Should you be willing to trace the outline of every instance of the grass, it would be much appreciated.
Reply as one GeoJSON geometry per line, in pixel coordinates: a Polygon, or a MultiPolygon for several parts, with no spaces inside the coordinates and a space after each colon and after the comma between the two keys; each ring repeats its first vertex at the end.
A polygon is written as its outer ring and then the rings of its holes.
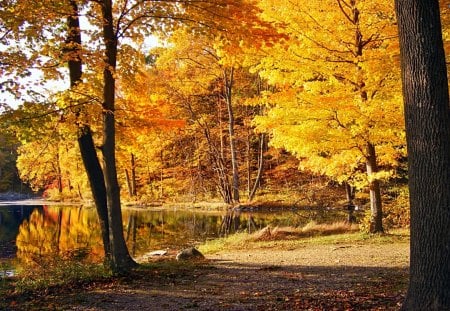
{"type": "Polygon", "coordinates": [[[76,260],[64,259],[58,256],[55,256],[51,258],[43,258],[38,261],[35,261],[33,265],[28,265],[18,268],[17,275],[14,279],[14,292],[19,293],[38,290],[44,290],[48,288],[64,285],[86,282],[107,278],[111,276],[110,271],[101,264],[88,263],[76,260]]]}
{"type": "Polygon", "coordinates": [[[253,249],[262,248],[289,249],[307,244],[320,245],[325,245],[351,243],[360,243],[383,244],[398,242],[409,242],[409,232],[405,229],[397,229],[392,231],[387,234],[369,234],[360,231],[357,225],[350,225],[344,222],[337,222],[330,224],[319,224],[311,222],[301,228],[285,227],[267,227],[258,232],[252,234],[242,233],[238,233],[227,237],[209,241],[199,246],[200,251],[204,253],[215,253],[226,250],[253,249]]]}

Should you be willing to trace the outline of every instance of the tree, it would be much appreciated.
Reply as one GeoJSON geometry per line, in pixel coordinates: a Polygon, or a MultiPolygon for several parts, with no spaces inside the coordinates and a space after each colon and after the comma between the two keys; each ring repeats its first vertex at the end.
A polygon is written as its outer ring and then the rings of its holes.
{"type": "Polygon", "coordinates": [[[402,310],[450,310],[450,144],[450,113],[447,74],[443,45],[438,1],[412,0],[395,0],[395,7],[398,20],[401,54],[402,82],[403,88],[408,156],[411,221],[411,238],[410,279],[407,295],[402,310]]]}
{"type": "Polygon", "coordinates": [[[360,188],[367,187],[370,193],[371,219],[370,232],[383,232],[380,181],[390,176],[398,159],[404,152],[401,107],[397,90],[399,88],[396,68],[395,49],[395,22],[392,5],[388,2],[341,1],[317,2],[287,1],[280,5],[271,0],[263,0],[261,4],[264,19],[278,25],[279,31],[287,36],[286,41],[268,48],[268,54],[253,68],[277,88],[277,93],[264,97],[269,107],[267,116],[255,119],[259,128],[272,134],[271,145],[288,150],[301,160],[301,166],[305,169],[328,176],[340,182],[349,182],[360,188]]]}
{"type": "MultiPolygon", "coordinates": [[[[108,210],[106,196],[106,190],[104,176],[96,151],[90,126],[86,123],[80,122],[78,119],[81,108],[75,114],[77,118],[76,120],[77,128],[77,140],[80,153],[87,174],[96,208],[100,226],[106,264],[111,262],[111,241],[109,235],[109,229],[108,210]]],[[[79,9],[75,0],[69,0],[69,13],[67,17],[67,37],[65,51],[68,64],[70,83],[70,87],[72,91],[80,84],[82,84],[82,75],[83,71],[82,66],[83,62],[81,52],[82,45],[80,24],[79,19],[79,9]]]]}

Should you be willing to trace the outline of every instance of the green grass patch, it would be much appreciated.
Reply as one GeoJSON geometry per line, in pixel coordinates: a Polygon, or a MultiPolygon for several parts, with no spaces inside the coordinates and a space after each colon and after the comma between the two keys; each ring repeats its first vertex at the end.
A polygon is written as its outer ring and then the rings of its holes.
{"type": "Polygon", "coordinates": [[[226,250],[238,250],[243,249],[248,250],[262,248],[287,249],[300,246],[309,245],[357,244],[360,243],[383,244],[396,243],[409,243],[409,231],[405,229],[396,229],[384,234],[370,234],[360,231],[356,225],[350,225],[340,222],[331,224],[320,224],[310,223],[301,228],[284,227],[280,228],[276,227],[275,228],[267,227],[253,234],[243,233],[234,234],[227,237],[208,241],[199,246],[199,250],[204,253],[215,253],[226,250]]]}
{"type": "Polygon", "coordinates": [[[44,290],[48,288],[75,283],[85,283],[101,279],[111,277],[111,272],[104,265],[84,262],[75,260],[68,260],[56,256],[52,258],[43,258],[39,261],[35,261],[33,265],[28,265],[22,266],[17,269],[17,276],[15,277],[14,290],[17,293],[39,290],[44,290]]]}

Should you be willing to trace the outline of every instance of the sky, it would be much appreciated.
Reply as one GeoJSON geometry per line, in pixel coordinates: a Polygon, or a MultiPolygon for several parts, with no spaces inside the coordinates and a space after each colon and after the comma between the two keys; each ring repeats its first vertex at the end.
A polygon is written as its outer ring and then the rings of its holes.
{"type": "MultiPolygon", "coordinates": [[[[21,84],[28,84],[33,85],[32,90],[36,93],[41,94],[45,99],[51,95],[69,88],[69,79],[67,74],[64,80],[51,80],[47,81],[41,85],[36,84],[42,84],[43,74],[38,70],[32,70],[31,76],[24,78],[17,78],[17,82],[21,84]]],[[[15,109],[24,102],[29,101],[33,101],[32,97],[25,95],[18,99],[8,92],[0,92],[0,107],[5,104],[15,109]]],[[[152,48],[161,45],[161,43],[156,36],[150,36],[145,40],[143,45],[144,49],[149,50],[152,48]]],[[[81,20],[81,28],[85,29],[89,28],[87,21],[81,20]]],[[[0,44],[0,52],[8,48],[7,46],[0,44]]],[[[5,77],[0,77],[0,82],[5,80],[5,77]]],[[[126,43],[130,43],[125,41],[126,43]]]]}

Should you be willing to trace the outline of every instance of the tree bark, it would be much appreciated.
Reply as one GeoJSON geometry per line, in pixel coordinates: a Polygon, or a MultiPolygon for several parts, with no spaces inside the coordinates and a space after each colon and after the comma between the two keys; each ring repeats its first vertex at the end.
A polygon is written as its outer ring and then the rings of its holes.
{"type": "MultiPolygon", "coordinates": [[[[85,124],[83,125],[79,124],[78,127],[77,139],[80,152],[90,185],[99,220],[105,256],[105,262],[110,262],[110,247],[106,192],[103,173],[96,151],[92,136],[91,128],[85,124]]],[[[67,41],[68,45],[68,51],[70,55],[68,63],[71,89],[82,81],[82,61],[79,52],[81,45],[81,39],[80,26],[78,14],[78,7],[75,0],[70,0],[70,4],[72,11],[72,15],[68,17],[68,37],[67,41]]]]}
{"type": "Polygon", "coordinates": [[[96,152],[95,147],[90,128],[87,125],[79,129],[78,138],[78,144],[91,189],[99,220],[105,255],[105,262],[109,264],[111,254],[109,234],[109,226],[107,204],[106,191],[103,172],[96,152]]]}
{"type": "Polygon", "coordinates": [[[131,195],[133,196],[137,196],[136,181],[136,159],[134,154],[132,152],[131,154],[131,195]]]}
{"type": "MultiPolygon", "coordinates": [[[[370,233],[380,233],[384,232],[383,227],[382,221],[383,217],[381,195],[380,184],[379,180],[375,179],[369,181],[370,205],[371,212],[370,229],[370,233]]],[[[375,148],[372,144],[368,143],[367,146],[367,152],[366,169],[369,180],[371,177],[371,175],[378,172],[377,161],[376,155],[375,148]]]]}
{"type": "Polygon", "coordinates": [[[105,47],[105,67],[103,73],[104,84],[103,89],[103,141],[102,150],[104,165],[104,172],[107,197],[109,228],[111,247],[111,267],[114,272],[119,273],[125,272],[136,265],[130,255],[124,238],[120,196],[120,190],[117,175],[115,151],[115,83],[114,72],[116,68],[117,56],[117,37],[114,31],[111,0],[102,0],[103,36],[105,47]]]}
{"type": "Polygon", "coordinates": [[[252,201],[255,195],[257,190],[261,183],[262,176],[264,165],[264,153],[265,139],[265,135],[262,133],[260,136],[260,147],[258,157],[258,166],[257,175],[252,188],[249,194],[249,201],[252,201]]]}
{"type": "Polygon", "coordinates": [[[234,76],[234,70],[235,69],[231,68],[228,75],[226,70],[224,70],[224,76],[225,90],[224,90],[228,113],[229,119],[229,125],[230,147],[231,158],[232,172],[232,187],[233,203],[240,203],[239,190],[240,184],[237,158],[236,143],[234,127],[235,125],[233,109],[232,104],[232,92],[234,76]]]}
{"type": "Polygon", "coordinates": [[[450,139],[450,115],[447,73],[442,39],[439,6],[439,2],[435,0],[396,0],[395,4],[398,21],[401,55],[402,80],[404,100],[408,157],[411,221],[410,279],[408,291],[402,309],[407,310],[450,310],[450,139]]]}
{"type": "Polygon", "coordinates": [[[62,172],[60,162],[60,151],[58,150],[56,154],[56,167],[57,175],[58,191],[59,195],[61,195],[63,191],[63,187],[62,172]]]}

